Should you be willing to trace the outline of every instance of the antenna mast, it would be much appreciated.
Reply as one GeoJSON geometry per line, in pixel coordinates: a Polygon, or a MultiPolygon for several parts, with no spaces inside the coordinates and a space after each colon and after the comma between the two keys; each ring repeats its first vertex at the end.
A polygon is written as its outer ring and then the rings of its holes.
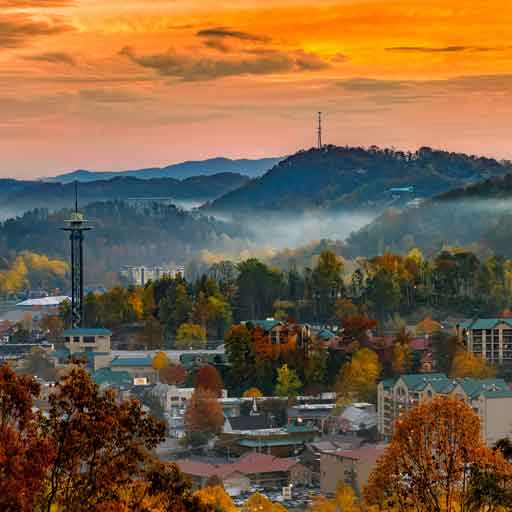
{"type": "Polygon", "coordinates": [[[323,148],[322,137],[322,112],[318,112],[318,149],[322,149],[323,148]]]}

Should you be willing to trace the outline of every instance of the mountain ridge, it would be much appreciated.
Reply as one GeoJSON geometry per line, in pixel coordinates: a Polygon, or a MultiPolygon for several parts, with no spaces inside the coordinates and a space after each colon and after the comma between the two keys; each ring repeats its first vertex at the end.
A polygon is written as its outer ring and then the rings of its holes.
{"type": "Polygon", "coordinates": [[[135,177],[141,179],[167,178],[184,179],[195,176],[208,176],[228,172],[245,175],[252,178],[261,175],[282,159],[273,157],[257,159],[232,159],[224,157],[217,157],[204,160],[192,160],[169,165],[164,167],[152,167],[133,170],[115,171],[93,171],[80,169],[41,180],[47,182],[54,182],[67,183],[75,181],[85,182],[92,181],[108,180],[117,177],[135,177]]]}

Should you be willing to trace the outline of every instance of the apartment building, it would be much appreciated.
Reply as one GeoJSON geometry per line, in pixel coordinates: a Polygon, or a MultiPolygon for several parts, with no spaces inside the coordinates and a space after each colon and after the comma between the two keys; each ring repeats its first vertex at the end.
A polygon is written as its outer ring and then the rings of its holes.
{"type": "Polygon", "coordinates": [[[433,373],[431,374],[415,374],[403,375],[395,379],[388,379],[379,383],[378,390],[378,429],[381,436],[385,439],[391,439],[393,432],[395,420],[403,413],[417,405],[420,401],[431,399],[437,396],[455,396],[465,401],[480,418],[482,433],[484,439],[488,445],[492,445],[501,438],[512,436],[512,392],[503,379],[490,379],[480,380],[468,378],[456,379],[448,378],[444,373],[433,373]]]}
{"type": "Polygon", "coordinates": [[[508,318],[481,318],[479,319],[469,320],[462,322],[456,326],[457,335],[460,341],[464,343],[468,351],[492,364],[505,365],[512,365],[512,319],[508,318]]]}

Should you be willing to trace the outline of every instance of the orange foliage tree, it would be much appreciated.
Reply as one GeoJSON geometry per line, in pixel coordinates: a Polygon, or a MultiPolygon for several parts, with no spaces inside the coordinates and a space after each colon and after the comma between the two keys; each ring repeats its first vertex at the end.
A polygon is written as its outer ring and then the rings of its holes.
{"type": "Polygon", "coordinates": [[[217,369],[213,365],[206,364],[201,367],[198,371],[195,378],[195,384],[196,388],[202,388],[210,391],[218,397],[220,397],[224,384],[220,375],[217,369]]]}
{"type": "Polygon", "coordinates": [[[186,380],[188,375],[186,369],[180,364],[176,364],[172,363],[160,370],[160,380],[164,383],[172,385],[179,385],[183,384],[186,380]]]}
{"type": "Polygon", "coordinates": [[[439,397],[431,401],[425,401],[399,418],[395,424],[395,432],[392,440],[370,477],[364,492],[367,503],[402,512],[416,511],[421,512],[468,512],[472,497],[470,470],[477,468],[491,475],[512,475],[511,466],[505,460],[501,454],[486,447],[480,435],[480,424],[478,416],[463,402],[456,398],[439,397]]]}
{"type": "Polygon", "coordinates": [[[230,496],[226,492],[222,486],[216,485],[217,486],[206,487],[194,493],[194,496],[198,498],[205,505],[211,507],[213,511],[224,512],[237,512],[238,510],[230,496]]]}
{"type": "Polygon", "coordinates": [[[164,439],[165,427],[143,411],[138,400],[119,402],[111,390],[103,393],[85,370],[79,367],[73,368],[57,385],[49,400],[49,415],[45,417],[32,413],[33,401],[39,390],[33,379],[17,376],[7,365],[0,368],[0,510],[8,512],[54,512],[202,512],[208,510],[192,493],[189,485],[176,466],[158,461],[150,452],[164,439]]]}
{"type": "Polygon", "coordinates": [[[185,414],[185,426],[188,439],[193,444],[199,444],[207,440],[219,432],[224,422],[224,416],[220,405],[214,392],[201,388],[197,388],[188,402],[185,414]]]}
{"type": "Polygon", "coordinates": [[[38,498],[44,487],[44,477],[55,455],[52,444],[49,439],[43,437],[38,424],[41,418],[32,412],[32,400],[39,395],[39,386],[33,378],[24,376],[18,376],[8,365],[0,366],[0,510],[10,511],[29,512],[35,509],[38,498]]]}
{"type": "Polygon", "coordinates": [[[460,351],[455,356],[452,365],[450,376],[454,378],[461,378],[468,377],[482,379],[494,377],[496,373],[495,370],[486,364],[485,360],[466,351],[460,351]]]}

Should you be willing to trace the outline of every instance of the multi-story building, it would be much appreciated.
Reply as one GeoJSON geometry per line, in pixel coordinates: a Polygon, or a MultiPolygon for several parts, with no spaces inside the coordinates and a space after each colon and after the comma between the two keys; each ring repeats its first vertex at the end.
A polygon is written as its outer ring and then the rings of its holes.
{"type": "Polygon", "coordinates": [[[481,318],[462,322],[456,326],[457,335],[460,341],[464,343],[468,351],[492,364],[507,365],[512,365],[512,319],[508,318],[481,318]]]}
{"type": "Polygon", "coordinates": [[[174,279],[179,275],[184,276],[184,267],[178,267],[167,265],[162,266],[126,266],[121,271],[121,275],[130,285],[145,286],[150,281],[155,281],[167,277],[174,279]]]}
{"type": "Polygon", "coordinates": [[[385,439],[392,437],[395,420],[403,413],[414,407],[422,400],[428,400],[438,396],[455,396],[465,401],[480,418],[482,436],[488,445],[492,445],[498,440],[512,435],[512,392],[503,379],[491,379],[479,380],[470,378],[452,379],[440,372],[430,374],[417,374],[403,375],[395,379],[390,379],[380,382],[378,388],[378,428],[380,435],[385,439]]]}

